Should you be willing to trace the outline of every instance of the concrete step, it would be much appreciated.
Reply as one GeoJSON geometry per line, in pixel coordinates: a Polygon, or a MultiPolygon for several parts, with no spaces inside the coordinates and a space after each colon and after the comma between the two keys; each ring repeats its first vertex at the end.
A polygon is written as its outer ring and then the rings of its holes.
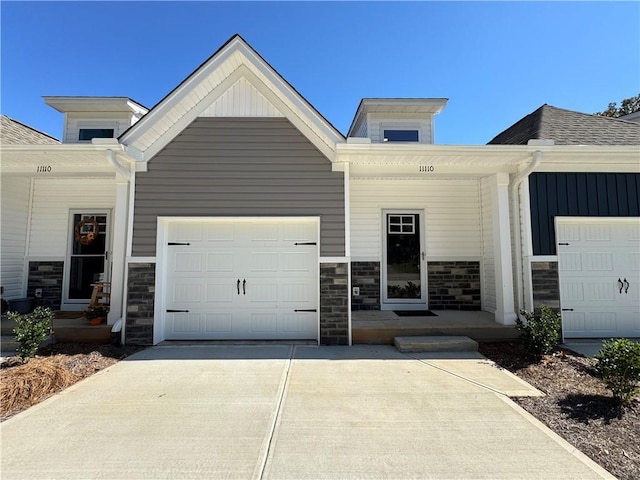
{"type": "Polygon", "coordinates": [[[405,336],[403,337],[394,337],[394,346],[401,352],[405,353],[414,352],[425,352],[478,351],[478,343],[470,338],[465,336],[405,336]]]}

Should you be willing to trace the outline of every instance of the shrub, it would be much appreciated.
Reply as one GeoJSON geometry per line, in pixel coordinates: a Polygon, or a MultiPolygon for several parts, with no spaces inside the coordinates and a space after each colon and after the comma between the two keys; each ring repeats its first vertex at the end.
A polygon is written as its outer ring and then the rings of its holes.
{"type": "Polygon", "coordinates": [[[525,317],[526,321],[523,322],[520,318],[516,318],[516,327],[528,353],[537,358],[541,357],[552,352],[558,343],[560,338],[560,315],[547,306],[543,304],[540,309],[541,313],[538,317],[532,312],[528,312],[523,310],[519,313],[525,317]]]}
{"type": "Polygon", "coordinates": [[[606,385],[612,392],[615,398],[626,404],[630,404],[634,396],[640,392],[640,342],[635,342],[628,339],[612,339],[609,341],[605,341],[602,348],[596,355],[597,363],[595,367],[596,375],[604,381],[606,385]]]}
{"type": "Polygon", "coordinates": [[[8,312],[7,316],[18,324],[14,329],[15,338],[19,345],[17,351],[20,356],[24,361],[34,356],[39,346],[52,332],[52,322],[54,315],[50,308],[42,307],[38,307],[31,313],[25,314],[21,314],[14,312],[8,312]]]}

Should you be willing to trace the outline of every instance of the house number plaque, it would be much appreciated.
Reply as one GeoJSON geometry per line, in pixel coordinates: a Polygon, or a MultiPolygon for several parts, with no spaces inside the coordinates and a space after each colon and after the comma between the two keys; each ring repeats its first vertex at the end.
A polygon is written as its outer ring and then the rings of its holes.
{"type": "Polygon", "coordinates": [[[52,171],[52,167],[49,165],[39,165],[41,166],[37,166],[37,168],[36,172],[39,173],[49,173],[52,171]]]}
{"type": "Polygon", "coordinates": [[[419,168],[419,172],[422,173],[433,173],[435,170],[433,165],[420,165],[419,168]]]}

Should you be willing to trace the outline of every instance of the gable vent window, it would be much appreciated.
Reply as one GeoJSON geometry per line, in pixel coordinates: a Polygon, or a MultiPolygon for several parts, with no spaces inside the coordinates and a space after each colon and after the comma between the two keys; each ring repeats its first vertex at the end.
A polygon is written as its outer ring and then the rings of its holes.
{"type": "Polygon", "coordinates": [[[418,130],[384,130],[384,142],[418,142],[419,140],[418,130]]]}
{"type": "Polygon", "coordinates": [[[94,138],[114,138],[114,129],[85,129],[81,128],[79,131],[79,141],[90,141],[94,138]]]}

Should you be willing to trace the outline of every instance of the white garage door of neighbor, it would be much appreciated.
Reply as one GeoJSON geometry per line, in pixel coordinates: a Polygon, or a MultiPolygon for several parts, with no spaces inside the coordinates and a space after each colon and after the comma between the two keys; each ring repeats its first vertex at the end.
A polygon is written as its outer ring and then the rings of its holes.
{"type": "Polygon", "coordinates": [[[219,339],[317,339],[318,335],[318,223],[314,220],[200,220],[171,220],[168,227],[165,332],[165,338],[178,340],[219,339]]]}
{"type": "Polygon", "coordinates": [[[640,337],[640,218],[626,220],[557,219],[556,224],[560,295],[564,338],[573,338],[640,337]]]}

